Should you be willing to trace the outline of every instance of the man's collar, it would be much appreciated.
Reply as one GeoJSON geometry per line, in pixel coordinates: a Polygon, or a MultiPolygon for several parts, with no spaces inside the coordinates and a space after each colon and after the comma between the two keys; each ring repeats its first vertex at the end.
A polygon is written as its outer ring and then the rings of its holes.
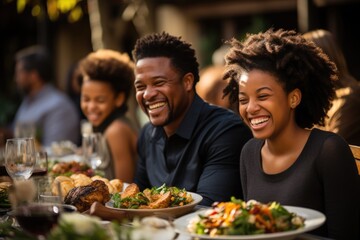
{"type": "Polygon", "coordinates": [[[196,94],[195,93],[194,99],[190,107],[176,132],[176,134],[183,138],[188,139],[190,139],[195,129],[196,124],[201,112],[201,109],[204,104],[204,101],[196,94]]]}
{"type": "MultiPolygon", "coordinates": [[[[201,109],[205,103],[196,93],[190,107],[187,112],[178,129],[177,129],[175,134],[185,139],[190,139],[192,135],[196,125],[201,112],[201,109]]],[[[166,135],[164,130],[163,127],[155,127],[155,128],[152,133],[152,138],[158,138],[163,135],[166,135]]]]}
{"type": "Polygon", "coordinates": [[[46,95],[49,90],[51,87],[52,86],[48,83],[45,83],[35,94],[30,96],[31,95],[26,96],[25,99],[30,102],[32,102],[36,100],[37,99],[41,98],[46,95]]]}

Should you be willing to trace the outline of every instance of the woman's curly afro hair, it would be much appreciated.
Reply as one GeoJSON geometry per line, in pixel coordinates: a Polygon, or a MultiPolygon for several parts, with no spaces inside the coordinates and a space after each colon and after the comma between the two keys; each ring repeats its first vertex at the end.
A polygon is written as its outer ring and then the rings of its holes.
{"type": "Polygon", "coordinates": [[[282,29],[276,30],[270,29],[265,32],[261,32],[257,34],[248,34],[246,39],[242,42],[235,39],[230,40],[231,48],[225,57],[226,63],[226,69],[223,80],[227,80],[229,84],[224,90],[224,95],[230,95],[231,102],[237,102],[239,88],[238,81],[242,72],[248,72],[255,69],[264,71],[276,76],[279,82],[287,93],[297,88],[302,92],[302,99],[295,112],[295,118],[298,125],[303,128],[311,128],[314,124],[323,125],[327,111],[331,108],[331,103],[335,96],[334,81],[338,79],[336,65],[313,43],[306,40],[299,34],[292,30],[287,31],[282,29]]]}

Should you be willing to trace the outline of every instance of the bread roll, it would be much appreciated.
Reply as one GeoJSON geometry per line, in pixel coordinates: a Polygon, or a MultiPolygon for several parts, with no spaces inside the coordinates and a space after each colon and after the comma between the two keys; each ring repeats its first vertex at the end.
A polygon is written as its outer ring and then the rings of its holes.
{"type": "Polygon", "coordinates": [[[63,198],[71,189],[75,187],[75,186],[72,179],[68,177],[64,176],[60,176],[56,177],[52,185],[52,194],[59,196],[59,186],[61,190],[61,194],[63,198]],[[57,185],[59,184],[60,186],[57,185]]]}
{"type": "Polygon", "coordinates": [[[113,179],[109,181],[111,182],[110,183],[113,187],[115,192],[122,192],[123,190],[123,185],[124,185],[122,181],[119,179],[113,179]]]}
{"type": "Polygon", "coordinates": [[[98,175],[94,175],[96,176],[91,177],[92,181],[99,180],[103,179],[103,177],[98,175]]]}
{"type": "Polygon", "coordinates": [[[84,186],[91,184],[92,180],[91,178],[83,174],[73,174],[72,176],[71,174],[71,179],[73,180],[75,187],[84,186]]]}
{"type": "Polygon", "coordinates": [[[69,177],[60,175],[56,177],[55,180],[56,181],[60,182],[65,181],[71,181],[73,180],[69,177]]]}

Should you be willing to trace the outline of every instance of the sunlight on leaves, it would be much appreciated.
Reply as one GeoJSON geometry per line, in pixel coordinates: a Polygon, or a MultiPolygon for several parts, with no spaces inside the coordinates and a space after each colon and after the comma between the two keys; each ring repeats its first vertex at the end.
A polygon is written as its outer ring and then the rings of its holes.
{"type": "MultiPolygon", "coordinates": [[[[59,19],[61,14],[66,14],[68,22],[72,23],[76,22],[82,18],[84,14],[84,10],[80,3],[85,0],[46,0],[46,6],[40,5],[41,1],[37,0],[16,0],[17,12],[22,14],[25,10],[27,5],[29,5],[31,9],[32,16],[37,17],[41,14],[47,12],[47,16],[51,21],[55,21],[59,19]]],[[[8,3],[15,1],[13,0],[2,0],[8,3]]]]}
{"type": "Polygon", "coordinates": [[[72,23],[77,21],[83,16],[83,12],[81,8],[81,7],[78,6],[71,10],[71,11],[68,17],[68,21],[72,23]]]}
{"type": "Polygon", "coordinates": [[[77,2],[77,0],[57,0],[57,5],[59,10],[63,13],[69,12],[72,9],[76,6],[77,2]]]}
{"type": "Polygon", "coordinates": [[[32,16],[36,17],[40,15],[41,11],[41,9],[40,5],[35,5],[32,9],[32,10],[31,12],[32,16]]]}
{"type": "Polygon", "coordinates": [[[48,0],[47,3],[47,7],[48,15],[50,20],[53,21],[57,20],[59,16],[59,13],[57,8],[57,4],[56,0],[48,0]]]}
{"type": "Polygon", "coordinates": [[[17,12],[19,13],[23,12],[27,3],[27,0],[17,0],[17,12]]]}

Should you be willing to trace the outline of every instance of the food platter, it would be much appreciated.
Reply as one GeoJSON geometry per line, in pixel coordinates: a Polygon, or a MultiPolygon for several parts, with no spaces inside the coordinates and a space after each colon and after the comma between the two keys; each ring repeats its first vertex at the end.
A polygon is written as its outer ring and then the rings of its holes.
{"type": "Polygon", "coordinates": [[[192,195],[193,201],[193,202],[183,206],[155,209],[131,209],[117,208],[113,207],[113,203],[111,200],[104,205],[108,208],[126,213],[128,217],[142,217],[154,215],[156,216],[170,218],[174,218],[179,217],[192,211],[196,205],[200,203],[203,199],[201,195],[191,192],[187,192],[192,195]]]}
{"type": "Polygon", "coordinates": [[[59,162],[70,162],[74,161],[77,162],[81,162],[83,161],[83,157],[81,155],[75,154],[68,154],[70,155],[56,156],[49,156],[50,161],[55,161],[55,160],[59,162]]]}
{"type": "Polygon", "coordinates": [[[311,209],[298,207],[288,206],[284,206],[288,211],[293,212],[305,218],[305,226],[302,228],[296,230],[284,232],[263,234],[251,235],[228,235],[216,236],[202,235],[191,233],[186,229],[191,220],[195,219],[199,214],[203,214],[208,210],[206,209],[200,210],[186,215],[179,218],[174,221],[174,225],[176,230],[179,234],[189,236],[193,238],[201,239],[222,240],[259,240],[265,240],[274,239],[279,240],[292,239],[298,235],[315,229],[321,226],[325,221],[325,216],[320,212],[311,209]]]}

